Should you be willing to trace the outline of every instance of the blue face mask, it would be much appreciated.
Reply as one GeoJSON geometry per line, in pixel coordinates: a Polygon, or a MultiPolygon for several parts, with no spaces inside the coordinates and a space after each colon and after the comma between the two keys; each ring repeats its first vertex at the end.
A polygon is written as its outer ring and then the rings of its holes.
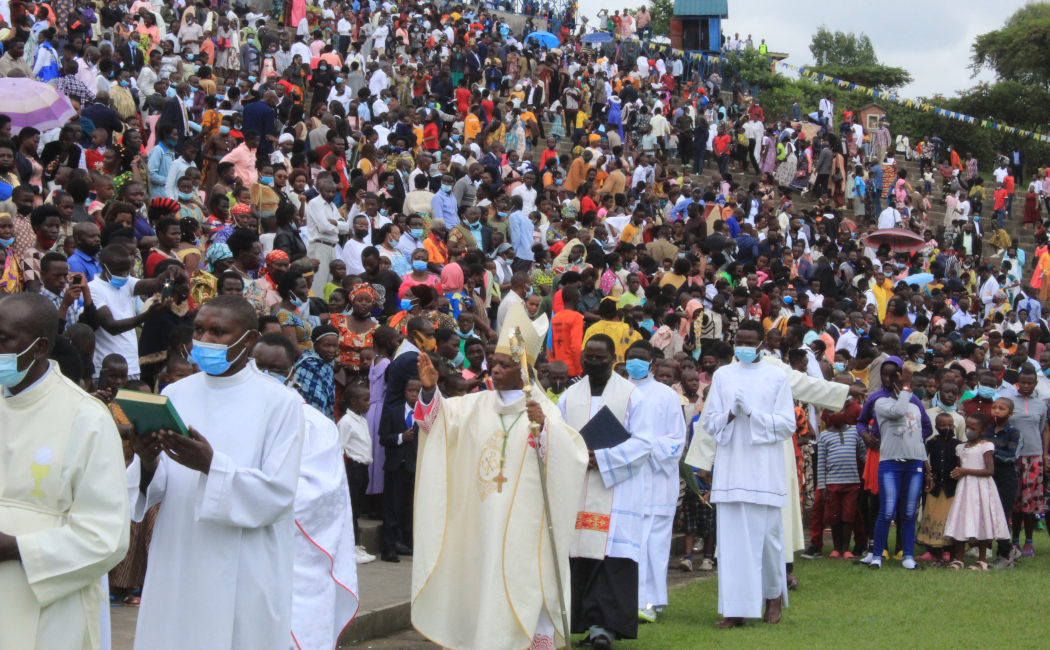
{"type": "Polygon", "coordinates": [[[465,361],[465,357],[461,350],[454,359],[449,363],[454,367],[462,367],[465,361]]]}
{"type": "Polygon", "coordinates": [[[837,362],[833,364],[833,368],[836,373],[840,373],[845,372],[846,367],[845,363],[837,362]]]}
{"type": "Polygon", "coordinates": [[[425,262],[420,260],[416,260],[412,262],[412,266],[415,271],[427,271],[427,262],[425,262]]]}
{"type": "Polygon", "coordinates": [[[248,79],[249,82],[253,84],[256,82],[256,77],[254,76],[249,76],[248,79]]]}
{"type": "Polygon", "coordinates": [[[410,234],[413,238],[418,240],[424,238],[425,230],[421,228],[417,228],[415,229],[410,229],[410,234]]]}
{"type": "Polygon", "coordinates": [[[413,306],[412,300],[403,298],[400,299],[399,306],[402,311],[410,311],[413,306]]]}
{"type": "Polygon", "coordinates": [[[273,176],[261,176],[259,180],[263,184],[268,185],[272,185],[274,178],[273,176]]]}
{"type": "Polygon", "coordinates": [[[526,298],[527,298],[533,295],[534,291],[533,287],[531,286],[527,289],[526,298]]]}
{"type": "Polygon", "coordinates": [[[626,369],[630,377],[637,380],[643,379],[648,376],[650,366],[649,362],[646,362],[639,359],[632,359],[625,362],[626,369]]]}
{"type": "Polygon", "coordinates": [[[225,135],[229,134],[230,130],[231,130],[230,127],[226,126],[220,126],[219,130],[221,134],[225,135]]]}
{"type": "Polygon", "coordinates": [[[292,293],[290,296],[289,300],[293,306],[297,307],[297,308],[302,306],[303,302],[296,294],[292,293]]]}
{"type": "MultiPolygon", "coordinates": [[[[241,352],[232,360],[227,360],[228,353],[230,346],[219,344],[199,342],[195,340],[190,355],[190,360],[198,366],[206,374],[214,376],[221,375],[228,371],[232,364],[240,358],[246,352],[246,348],[242,348],[241,352]]],[[[246,331],[233,345],[240,343],[248,333],[246,331]]]]}
{"type": "Polygon", "coordinates": [[[110,275],[109,283],[114,287],[120,289],[128,283],[130,276],[114,276],[110,270],[102,264],[103,267],[110,275]]]}
{"type": "Polygon", "coordinates": [[[385,188],[389,191],[394,191],[395,189],[395,184],[387,184],[385,188]]]}
{"type": "Polygon", "coordinates": [[[340,77],[336,79],[336,83],[343,83],[344,79],[340,77]]]}
{"type": "Polygon", "coordinates": [[[120,84],[121,86],[126,88],[130,86],[130,82],[121,80],[120,84]]]}
{"type": "Polygon", "coordinates": [[[559,179],[555,179],[555,184],[558,185],[562,185],[564,181],[563,179],[557,178],[559,179]]]}
{"type": "Polygon", "coordinates": [[[754,363],[760,358],[761,353],[758,349],[744,346],[738,346],[734,348],[734,353],[738,360],[743,363],[754,363]]]}
{"type": "Polygon", "coordinates": [[[187,201],[193,200],[195,197],[194,193],[190,192],[189,193],[183,192],[179,192],[178,195],[180,200],[187,201]]]}
{"type": "Polygon", "coordinates": [[[447,194],[451,193],[453,189],[453,186],[451,185],[446,184],[442,184],[441,189],[447,194]]]}
{"type": "Polygon", "coordinates": [[[497,212],[498,216],[502,218],[506,218],[508,215],[508,213],[506,212],[497,212]]]}
{"type": "Polygon", "coordinates": [[[996,388],[982,385],[978,387],[977,393],[979,397],[986,399],[994,399],[996,396],[996,388]]]}
{"type": "Polygon", "coordinates": [[[17,367],[19,358],[31,350],[34,345],[39,341],[39,337],[24,350],[20,353],[0,354],[0,386],[10,388],[16,386],[23,381],[32,366],[32,363],[23,370],[19,371],[17,367]]]}
{"type": "Polygon", "coordinates": [[[474,331],[473,329],[468,332],[463,332],[459,330],[456,330],[457,334],[463,339],[466,340],[470,338],[474,335],[474,331]]]}
{"type": "Polygon", "coordinates": [[[288,378],[287,377],[276,372],[271,370],[262,370],[263,373],[268,375],[282,384],[285,384],[288,378]]]}
{"type": "Polygon", "coordinates": [[[13,238],[5,239],[0,239],[0,244],[1,244],[5,247],[9,247],[14,243],[15,239],[12,237],[13,238]]]}

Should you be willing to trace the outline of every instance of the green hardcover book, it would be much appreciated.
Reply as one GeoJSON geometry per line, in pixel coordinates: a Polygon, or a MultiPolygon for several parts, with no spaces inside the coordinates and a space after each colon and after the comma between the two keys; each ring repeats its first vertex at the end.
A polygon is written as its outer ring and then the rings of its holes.
{"type": "Polygon", "coordinates": [[[170,400],[165,396],[126,390],[119,390],[115,397],[115,403],[121,408],[128,419],[134,425],[140,437],[144,437],[159,430],[173,430],[189,437],[188,430],[170,400]]]}

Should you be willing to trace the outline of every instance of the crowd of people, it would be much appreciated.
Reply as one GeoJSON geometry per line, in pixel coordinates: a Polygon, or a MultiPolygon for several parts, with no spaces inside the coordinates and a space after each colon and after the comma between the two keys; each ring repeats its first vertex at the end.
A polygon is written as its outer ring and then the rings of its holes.
{"type": "Polygon", "coordinates": [[[1026,254],[1003,229],[1026,164],[1020,150],[995,161],[994,228],[982,217],[983,180],[971,155],[964,160],[934,134],[912,145],[883,121],[871,132],[826,97],[812,110],[769,116],[739,80],[699,74],[674,53],[645,54],[627,42],[652,31],[647,10],[602,13],[617,42],[592,50],[565,24],[553,49],[527,37],[540,6],[525,20],[458,2],[256,2],[64,0],[9,3],[0,75],[50,82],[76,109],[66,124],[43,131],[0,114],[0,437],[8,449],[0,502],[0,591],[20,605],[1,621],[25,647],[107,646],[108,604],[139,607],[136,647],[318,647],[332,647],[356,609],[356,566],[377,560],[359,544],[361,518],[382,520],[381,561],[414,557],[413,622],[427,637],[454,648],[551,647],[565,635],[561,606],[595,648],[633,637],[665,607],[672,532],[686,536],[680,570],[720,571],[719,628],[779,619],[794,577],[793,557],[822,558],[828,527],[833,549],[827,554],[877,568],[894,557],[910,570],[923,560],[944,567],[979,569],[1008,569],[1031,555],[1048,488],[1050,334],[1041,301],[1050,298],[1050,238],[1040,210],[1050,206],[1048,171],[1033,172],[1022,218],[1038,245],[1026,254]],[[115,396],[163,394],[189,429],[139,434],[115,396]],[[905,229],[926,242],[917,252],[899,253],[864,236],[883,227],[905,229]],[[941,171],[945,221],[933,223],[933,174],[941,171]],[[510,575],[491,559],[513,552],[526,570],[510,575]],[[921,164],[915,180],[896,158],[921,164]]]}

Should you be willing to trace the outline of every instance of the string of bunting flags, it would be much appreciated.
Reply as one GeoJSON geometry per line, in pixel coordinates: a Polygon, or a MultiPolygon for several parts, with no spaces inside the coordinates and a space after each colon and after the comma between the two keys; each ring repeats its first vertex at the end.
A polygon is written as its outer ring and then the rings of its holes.
{"type": "MultiPolygon", "coordinates": [[[[771,59],[773,73],[782,72],[791,71],[805,77],[833,84],[848,90],[863,92],[875,98],[894,102],[907,107],[983,127],[1045,142],[1050,142],[1050,135],[1043,134],[977,118],[914,100],[900,97],[893,93],[874,89],[807,69],[771,59]]],[[[666,53],[673,53],[687,60],[711,63],[720,63],[721,56],[678,50],[662,44],[646,42],[648,48],[666,53]]]]}

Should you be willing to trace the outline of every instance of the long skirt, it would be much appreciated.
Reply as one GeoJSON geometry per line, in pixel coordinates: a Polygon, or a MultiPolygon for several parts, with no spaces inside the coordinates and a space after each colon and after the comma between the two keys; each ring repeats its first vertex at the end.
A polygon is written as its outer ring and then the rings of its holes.
{"type": "Polygon", "coordinates": [[[919,524],[916,541],[928,547],[937,548],[949,547],[953,542],[944,538],[944,528],[953,499],[942,492],[939,496],[927,496],[925,502],[923,510],[923,517],[919,524]]]}

